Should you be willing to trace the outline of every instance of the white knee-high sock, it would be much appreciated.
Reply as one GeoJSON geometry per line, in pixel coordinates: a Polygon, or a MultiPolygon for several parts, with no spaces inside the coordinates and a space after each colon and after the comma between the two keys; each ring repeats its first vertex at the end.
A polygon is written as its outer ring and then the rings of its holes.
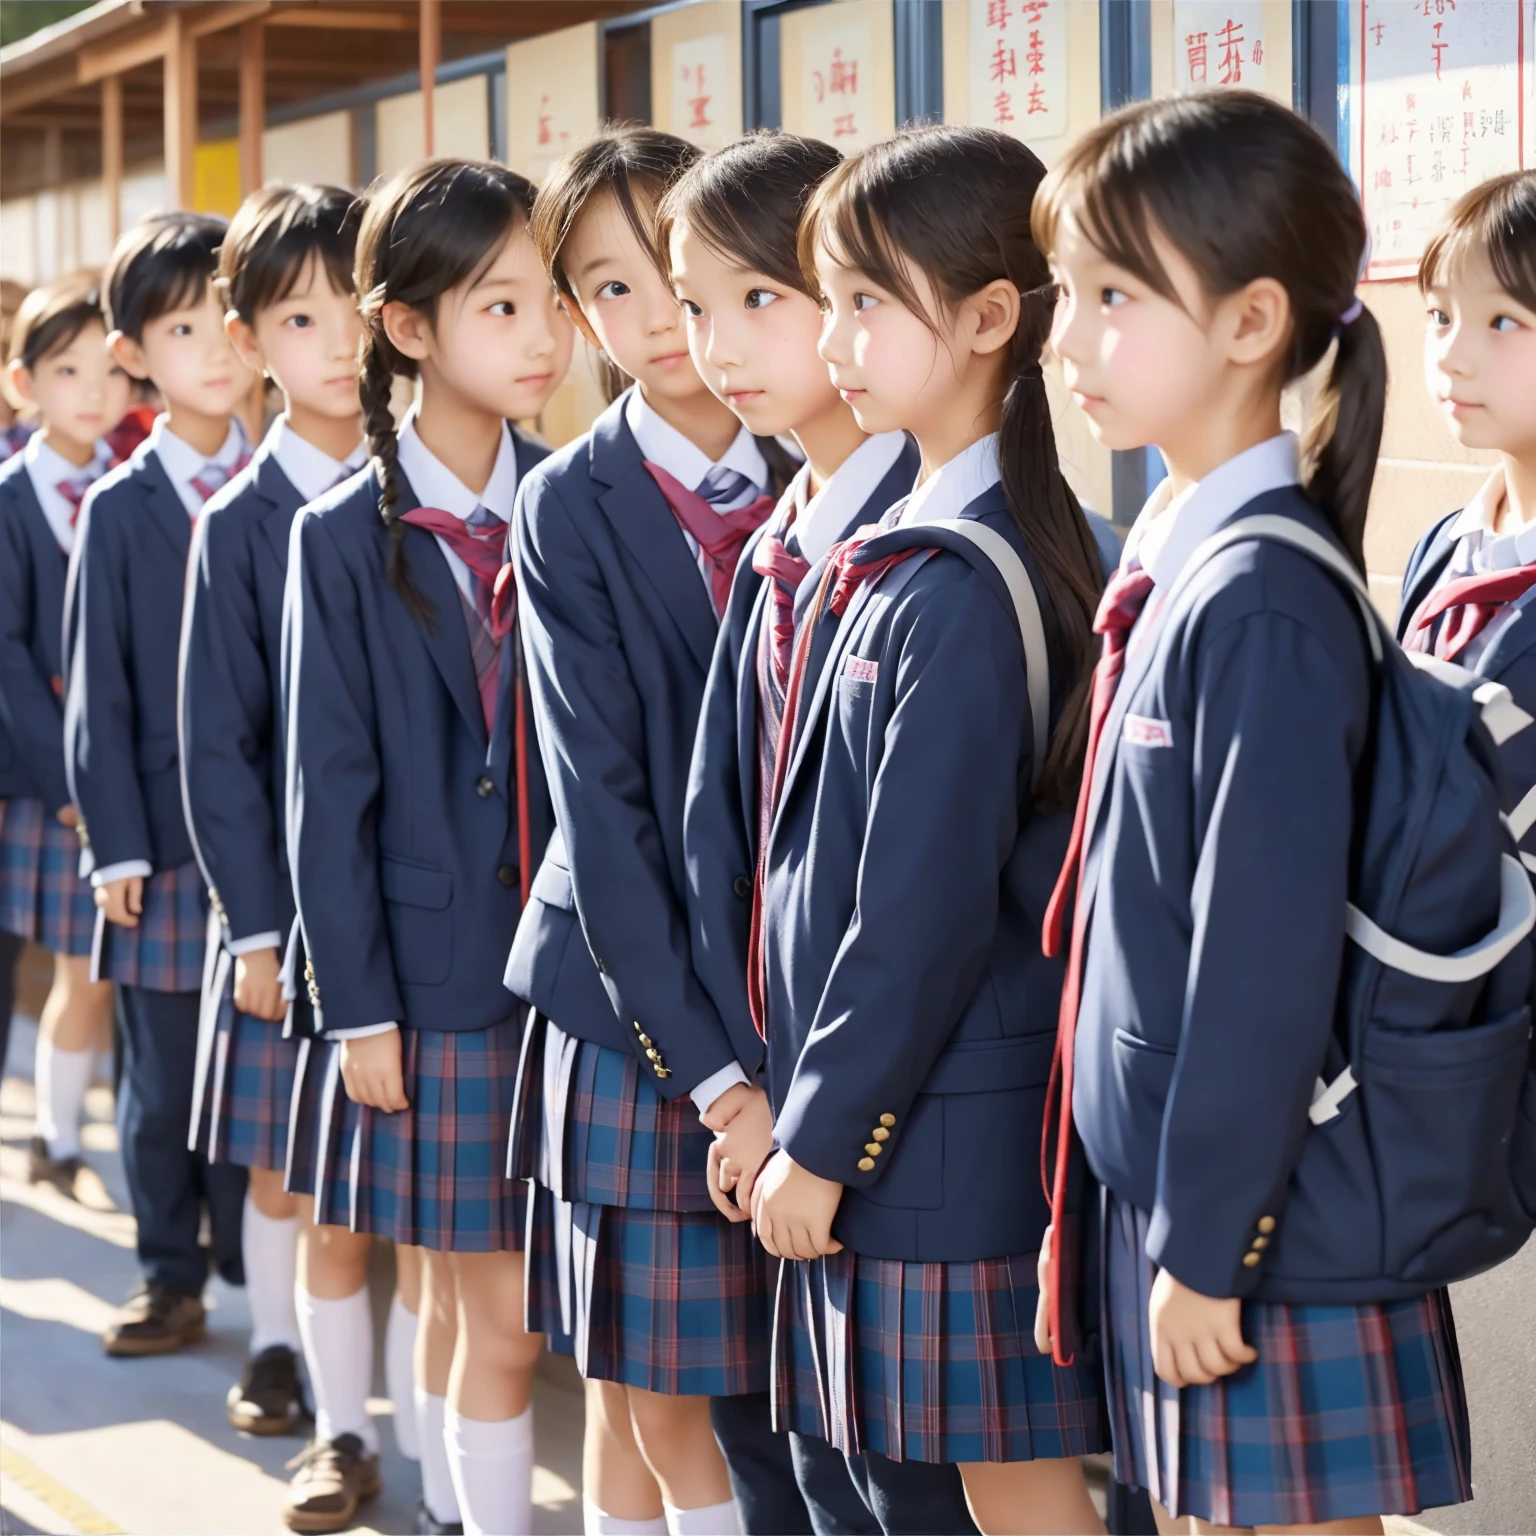
{"type": "Polygon", "coordinates": [[[605,1512],[587,1496],[584,1500],[584,1536],[665,1536],[668,1531],[667,1521],[664,1515],[645,1520],[628,1520],[605,1512]]]}
{"type": "Polygon", "coordinates": [[[532,1407],[510,1420],[484,1421],[462,1417],[449,1406],[446,1417],[449,1459],[467,1536],[527,1536],[531,1529],[531,1484],[534,1448],[532,1407]]]}
{"type": "Polygon", "coordinates": [[[741,1528],[734,1501],[728,1500],[715,1505],[686,1510],[682,1510],[664,1504],[666,1530],[673,1536],[739,1536],[741,1528]]]}
{"type": "Polygon", "coordinates": [[[313,1297],[296,1285],[295,1297],[305,1358],[316,1403],[316,1436],[322,1440],[332,1440],[346,1433],[357,1434],[370,1452],[378,1452],[378,1433],[366,1406],[373,1371],[373,1327],[367,1287],[348,1297],[333,1300],[313,1297]]]}
{"type": "Polygon", "coordinates": [[[443,1524],[460,1523],[460,1506],[452,1475],[445,1427],[446,1397],[429,1393],[418,1384],[414,1389],[416,1421],[419,1432],[419,1456],[424,1503],[435,1520],[443,1524]]]}
{"type": "Polygon", "coordinates": [[[248,1301],[252,1317],[251,1355],[280,1344],[298,1353],[302,1347],[296,1311],[296,1287],[295,1272],[299,1222],[297,1217],[270,1218],[258,1209],[248,1192],[243,1209],[242,1241],[248,1301]]]}
{"type": "Polygon", "coordinates": [[[79,1124],[85,1094],[90,1083],[94,1052],[89,1049],[78,1051],[62,1050],[47,1040],[39,1039],[36,1046],[35,1061],[36,1115],[35,1134],[47,1141],[49,1156],[57,1160],[80,1155],[79,1124]]]}
{"type": "Polygon", "coordinates": [[[387,1390],[393,1405],[394,1434],[400,1454],[411,1460],[420,1460],[413,1359],[418,1323],[417,1315],[408,1310],[397,1293],[392,1300],[385,1336],[385,1377],[387,1390]]]}

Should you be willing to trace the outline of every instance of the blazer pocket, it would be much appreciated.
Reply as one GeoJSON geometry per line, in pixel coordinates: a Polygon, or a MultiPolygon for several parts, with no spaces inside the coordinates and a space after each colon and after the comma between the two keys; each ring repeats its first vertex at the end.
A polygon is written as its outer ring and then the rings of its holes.
{"type": "Polygon", "coordinates": [[[148,773],[167,770],[175,766],[178,752],[177,738],[173,735],[142,738],[135,744],[135,764],[139,772],[148,773]]]}
{"type": "Polygon", "coordinates": [[[453,878],[450,873],[383,855],[380,860],[380,886],[397,978],[403,985],[440,986],[449,976],[452,964],[454,928],[452,914],[453,878]]]}

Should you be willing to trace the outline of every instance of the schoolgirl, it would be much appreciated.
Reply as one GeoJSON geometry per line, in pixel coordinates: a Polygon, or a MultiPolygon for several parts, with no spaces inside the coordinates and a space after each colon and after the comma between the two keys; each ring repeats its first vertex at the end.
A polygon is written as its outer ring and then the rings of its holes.
{"type": "MultiPolygon", "coordinates": [[[[1527,171],[1493,179],[1462,196],[1420,260],[1419,283],[1428,310],[1424,357],[1431,390],[1453,436],[1463,447],[1495,451],[1500,462],[1468,505],[1434,523],[1417,546],[1405,572],[1397,632],[1408,649],[1433,653],[1504,685],[1527,712],[1536,712],[1536,629],[1528,618],[1536,582],[1536,172],[1527,171]]],[[[1536,740],[1525,730],[1506,740],[1501,753],[1516,806],[1511,815],[1528,856],[1535,853],[1536,802],[1523,803],[1536,781],[1536,740]]]]}
{"type": "Polygon", "coordinates": [[[982,1532],[1101,1529],[1076,1458],[1100,1448],[1098,1390],[1087,1369],[1056,1367],[1034,1347],[1035,1261],[1046,1219],[1040,1195],[996,1172],[1026,1165],[1040,1119],[1061,970],[1041,957],[1037,927],[1067,834],[1062,810],[1076,789],[1089,623],[1100,580],[1095,541],[1058,467],[1039,359],[1049,326],[1046,263],[1029,238],[1027,200],[1044,171],[1022,143],[988,130],[944,126],[903,133],[848,160],[816,190],[801,230],[801,254],[828,311],[819,350],[865,431],[908,430],[923,456],[918,487],[884,517],[881,534],[847,541],[826,564],[794,657],[760,881],[762,1011],[776,1148],[752,1190],[754,1226],[768,1250],[782,1258],[775,1332],[775,1405],[781,1422],[853,1453],[873,1449],[895,1460],[959,1464],[973,1516],[982,1532]],[[1049,713],[1035,657],[1026,662],[1019,615],[992,560],[966,558],[967,539],[922,525],[958,517],[1006,541],[1036,592],[1049,654],[1049,713]]]}
{"type": "Polygon", "coordinates": [[[89,884],[79,876],[78,812],[70,800],[64,758],[61,637],[66,572],[81,498],[112,461],[105,438],[129,408],[129,379],[108,352],[99,292],[91,279],[81,275],[33,290],[22,303],[12,328],[7,383],[13,396],[38,414],[38,429],[0,471],[0,891],[0,930],[40,944],[54,955],[53,983],[42,1011],[35,1061],[37,1115],[28,1176],[73,1196],[86,1195],[78,1123],[96,1052],[111,1032],[111,985],[90,979],[89,957],[96,916],[89,884]]]}
{"type": "Polygon", "coordinates": [[[692,362],[681,310],[661,271],[653,224],[659,198],[698,152],[681,140],[646,128],[601,133],[555,166],[535,203],[534,237],[578,327],[633,383],[582,438],[555,454],[524,483],[514,539],[532,698],[558,824],[509,963],[507,984],[536,1009],[522,1066],[511,1166],[536,1178],[532,1227],[550,1262],[529,1262],[528,1326],[571,1332],[588,1391],[588,1529],[657,1529],[649,1489],[609,1470],[632,1432],[663,1493],[667,1530],[720,1533],[738,1529],[725,1466],[711,1430],[709,1399],[765,1390],[768,1330],[764,1258],[748,1231],[716,1212],[704,1176],[711,1135],[747,1097],[742,1084],[762,1056],[758,1037],[724,1020],[693,974],[681,825],[696,724],[720,619],[742,545],[772,509],[775,485],[764,446],[707,390],[692,362]]]}
{"type": "Polygon", "coordinates": [[[173,1352],[205,1331],[202,1289],[209,1265],[199,1241],[200,1205],[208,1203],[216,1265],[227,1280],[241,1281],[240,1228],[247,1173],[236,1164],[212,1164],[187,1145],[209,906],[182,812],[177,739],[177,651],[193,524],[209,496],[244,466],[250,454],[234,411],[249,389],[250,373],[231,348],[212,281],[225,221],[184,212],[149,218],[121,237],[103,283],[113,355],[129,375],[154,382],[167,408],[126,462],[91,486],[82,503],[65,598],[66,703],[64,712],[66,768],[98,911],[92,954],[92,978],[115,981],[122,1056],[117,1118],[146,1286],[122,1308],[104,1332],[104,1346],[114,1356],[173,1352]]]}
{"type": "MultiPolygon", "coordinates": [[[[250,1170],[242,1237],[253,1331],[246,1376],[230,1395],[227,1413],[233,1426],[257,1434],[290,1433],[303,1410],[298,1371],[301,1322],[294,1302],[300,1219],[294,1198],[282,1189],[298,1041],[283,1036],[288,1006],[279,972],[294,912],[282,827],[284,771],[279,672],[282,601],[291,524],[300,507],[356,472],[363,460],[356,374],[361,327],[351,280],[357,215],[352,194],[335,188],[272,186],[254,195],[239,209],[221,246],[217,288],[234,348],[247,366],[277,381],[285,407],[247,467],[209,501],[194,536],[181,655],[180,713],[182,786],[190,834],[209,890],[214,917],[192,1118],[192,1143],[215,1163],[232,1162],[250,1170]]],[[[344,1327],[319,1328],[305,1292],[309,1371],[319,1402],[320,1440],[334,1439],[335,1339],[346,1337],[344,1327]]]]}
{"type": "MultiPolygon", "coordinates": [[[[661,207],[660,236],[687,319],[690,350],[702,378],[750,430],[762,436],[792,436],[806,457],[769,521],[750,539],[737,569],[706,687],[684,815],[684,848],[695,971],[723,1017],[735,1016],[738,1034],[753,1029],[748,984],[752,880],[774,771],[798,596],[831,547],[910,492],[918,470],[917,446],[901,431],[866,435],[833,384],[816,347],[823,317],[798,262],[796,233],[807,200],[842,157],[827,145],[783,133],[759,133],[699,161],[672,188],[661,207]]],[[[895,1463],[873,1452],[850,1461],[817,1436],[773,1434],[769,1394],[714,1400],[713,1416],[747,1530],[879,1530],[872,1508],[899,1509],[912,1529],[970,1529],[955,1468],[895,1463]],[[776,1448],[781,1477],[773,1481],[753,1472],[776,1448]]],[[[710,1192],[728,1219],[748,1220],[752,1177],[771,1151],[771,1114],[761,1082],[735,1090],[746,1102],[711,1148],[710,1192]]]]}
{"type": "MultiPolygon", "coordinates": [[[[1378,324],[1354,294],[1367,239],[1358,197],[1327,143],[1299,117],[1261,95],[1229,91],[1136,105],[1092,128],[1058,165],[1035,201],[1034,228],[1062,286],[1053,342],[1098,438],[1116,450],[1158,445],[1170,472],[1140,517],[1095,623],[1106,644],[1095,678],[1090,764],[1047,938],[1071,945],[1061,1024],[1062,1118],[1050,1127],[1054,1277],[1062,1272],[1072,1122],[1101,1186],[1102,1338],[1118,1477],[1148,1489],[1169,1515],[1229,1526],[1377,1530],[1376,1518],[1470,1497],[1465,1404],[1446,1294],[1384,1304],[1318,1305],[1268,1299],[1275,1251],[1284,1252],[1287,1189],[1336,1017],[1352,844],[1354,775],[1367,750],[1372,689],[1365,635],[1349,591],[1312,559],[1270,540],[1240,542],[1203,560],[1199,582],[1168,598],[1208,536],[1246,514],[1292,520],[1340,548],[1363,571],[1362,536],[1383,417],[1386,371],[1378,324]],[[1281,426],[1281,389],[1326,359],[1333,352],[1302,453],[1281,426]]],[[[1063,1286],[1044,1321],[1059,1354],[1074,1347],[1063,1286]]]]}
{"type": "Polygon", "coordinates": [[[294,526],[285,612],[289,851],[312,998],[329,1043],[305,1068],[324,1072],[314,1194],[317,1219],[446,1254],[456,1293],[458,1336],[446,1408],[450,1469],[467,1531],[526,1531],[532,1479],[531,1375],[542,1341],[521,1327],[523,1190],[502,1173],[523,1016],[498,979],[520,915],[523,875],[542,845],[541,788],[525,753],[509,605],[494,594],[517,484],[544,452],[507,422],[536,418],[569,366],[572,338],[528,234],[531,185],[491,163],[438,159],[403,170],[370,201],[357,241],[357,280],[364,320],[362,399],[372,467],[303,511],[294,526]],[[396,434],[388,403],[394,378],[416,377],[420,400],[396,434]]]}

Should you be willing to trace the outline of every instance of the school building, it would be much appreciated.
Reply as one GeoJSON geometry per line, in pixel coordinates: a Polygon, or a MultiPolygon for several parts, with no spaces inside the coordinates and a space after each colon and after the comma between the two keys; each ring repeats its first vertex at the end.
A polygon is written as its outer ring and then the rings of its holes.
{"type": "MultiPolygon", "coordinates": [[[[0,50],[0,275],[27,284],[104,260],[120,228],[150,209],[174,205],[230,213],[244,193],[272,178],[364,185],[428,152],[498,157],[537,181],[556,157],[607,118],[648,122],[716,148],[753,126],[781,126],[854,150],[917,118],[990,125],[1023,138],[1049,164],[1101,113],[1150,94],[1242,84],[1294,105],[1336,146],[1360,189],[1373,240],[1363,293],[1387,335],[1393,385],[1366,549],[1375,593],[1390,612],[1412,544],[1433,516],[1467,500],[1485,467],[1451,441],[1421,382],[1422,306],[1411,274],[1430,227],[1459,192],[1488,176],[1536,162],[1536,0],[692,0],[649,6],[633,0],[104,0],[0,50]]],[[[1536,1530],[1536,1255],[1466,1287],[1460,1306],[1478,1449],[1478,1501],[1434,1522],[1448,1532],[1536,1530]]],[[[1063,459],[1083,500],[1127,525],[1161,470],[1154,454],[1109,454],[1093,443],[1083,419],[1058,388],[1053,398],[1063,459]]],[[[541,425],[557,443],[584,429],[602,402],[590,358],[582,358],[541,425]]]]}

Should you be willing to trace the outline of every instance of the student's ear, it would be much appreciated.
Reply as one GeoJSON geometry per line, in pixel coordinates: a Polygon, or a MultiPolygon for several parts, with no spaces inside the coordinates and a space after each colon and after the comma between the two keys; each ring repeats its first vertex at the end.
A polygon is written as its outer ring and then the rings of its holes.
{"type": "Polygon", "coordinates": [[[1288,293],[1281,283],[1269,276],[1254,280],[1221,301],[1219,323],[1225,332],[1226,350],[1230,361],[1242,367],[1267,363],[1288,343],[1291,327],[1291,307],[1288,293]]]}
{"type": "Polygon", "coordinates": [[[35,406],[32,372],[19,357],[10,361],[5,372],[5,393],[13,407],[19,409],[35,406]]]}
{"type": "Polygon", "coordinates": [[[1021,301],[1018,289],[1006,279],[996,279],[970,296],[965,302],[969,323],[971,350],[978,354],[987,355],[1007,346],[1012,340],[1020,319],[1021,301]]]}
{"type": "Polygon", "coordinates": [[[432,341],[431,325],[425,313],[399,301],[389,301],[381,307],[380,316],[387,338],[398,353],[419,362],[429,357],[432,341]]]}
{"type": "Polygon", "coordinates": [[[224,326],[233,349],[243,365],[255,373],[265,376],[266,370],[264,356],[256,339],[254,329],[240,317],[236,311],[231,310],[225,315],[224,326]]]}
{"type": "Polygon", "coordinates": [[[142,381],[150,378],[150,372],[144,350],[139,342],[120,330],[115,330],[107,337],[107,347],[113,358],[131,378],[142,381]]]}

